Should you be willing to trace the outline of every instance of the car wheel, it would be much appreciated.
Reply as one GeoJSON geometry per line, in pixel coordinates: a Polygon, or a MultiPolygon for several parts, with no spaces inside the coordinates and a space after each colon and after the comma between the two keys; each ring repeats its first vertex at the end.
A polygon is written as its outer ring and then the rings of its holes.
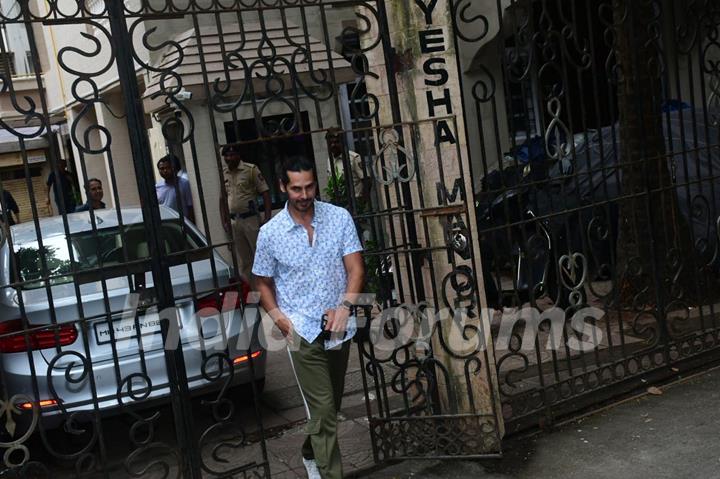
{"type": "MultiPolygon", "coordinates": [[[[247,404],[251,404],[253,401],[253,388],[251,383],[245,383],[237,386],[232,392],[232,394],[236,401],[247,404]]],[[[262,378],[255,380],[255,390],[259,398],[262,394],[264,390],[265,384],[265,378],[262,378]]]]}

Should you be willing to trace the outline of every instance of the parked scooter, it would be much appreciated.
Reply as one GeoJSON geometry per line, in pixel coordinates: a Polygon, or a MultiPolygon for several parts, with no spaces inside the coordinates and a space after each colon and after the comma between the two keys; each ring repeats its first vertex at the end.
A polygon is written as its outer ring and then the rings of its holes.
{"type": "Polygon", "coordinates": [[[572,304],[581,304],[585,302],[584,278],[586,265],[569,253],[568,240],[561,228],[553,228],[548,218],[542,218],[533,206],[537,204],[538,182],[543,180],[546,172],[539,161],[525,165],[516,165],[492,172],[484,181],[484,191],[477,196],[476,203],[486,297],[491,307],[518,306],[547,296],[556,307],[565,308],[572,304]]]}

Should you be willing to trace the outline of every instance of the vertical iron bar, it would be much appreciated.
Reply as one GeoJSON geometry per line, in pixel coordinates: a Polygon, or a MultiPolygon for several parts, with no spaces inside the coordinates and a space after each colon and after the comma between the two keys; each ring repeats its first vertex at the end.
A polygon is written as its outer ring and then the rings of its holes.
{"type": "MultiPolygon", "coordinates": [[[[144,113],[132,56],[130,46],[132,42],[124,15],[123,2],[107,2],[106,6],[110,21],[111,39],[114,45],[118,73],[126,111],[129,139],[137,176],[138,189],[142,205],[143,217],[149,220],[149,224],[158,227],[162,224],[154,184],[150,147],[147,137],[144,133],[145,126],[144,113]]],[[[185,461],[183,469],[187,468],[191,479],[200,479],[202,462],[199,449],[191,444],[194,438],[194,427],[182,347],[176,346],[171,350],[165,349],[165,355],[172,407],[179,444],[185,461]]],[[[177,320],[168,262],[164,256],[162,240],[158,234],[160,230],[151,227],[146,229],[153,273],[153,283],[157,293],[159,310],[172,309],[172,316],[177,320]]],[[[170,327],[169,320],[164,317],[161,324],[163,339],[167,338],[170,327]]],[[[172,327],[178,327],[177,323],[172,327]]]]}
{"type": "MultiPolygon", "coordinates": [[[[32,16],[29,2],[22,2],[21,7],[25,31],[30,49],[34,75],[38,89],[42,115],[42,122],[47,130],[50,160],[56,181],[54,188],[58,188],[61,183],[59,174],[57,145],[52,140],[53,134],[46,97],[46,92],[41,79],[41,71],[40,56],[33,29],[32,16]]],[[[90,389],[92,393],[93,419],[93,427],[97,429],[100,458],[103,465],[103,474],[106,478],[108,474],[104,466],[107,459],[107,453],[99,413],[99,402],[89,346],[87,324],[80,320],[73,323],[79,324],[85,348],[84,352],[88,364],[90,389]]],[[[28,153],[23,139],[19,138],[25,177],[31,197],[35,197],[29,166],[28,153]]],[[[33,212],[33,219],[39,251],[43,251],[44,247],[37,206],[36,202],[31,202],[31,208],[33,212]]],[[[44,280],[50,315],[53,326],[58,324],[50,279],[48,279],[44,280]]],[[[67,216],[67,210],[62,215],[63,228],[71,262],[74,261],[72,248],[70,246],[70,232],[67,216]]],[[[76,270],[73,266],[72,275],[79,316],[83,319],[84,315],[80,293],[80,288],[75,279],[76,270]]],[[[28,331],[29,325],[22,294],[18,294],[19,304],[23,318],[23,327],[26,344],[28,341],[28,331]]],[[[37,379],[33,357],[29,352],[28,356],[33,379],[33,391],[36,395],[36,400],[40,399],[37,387],[37,379]]],[[[46,253],[39,253],[44,277],[52,276],[48,268],[46,253]]],[[[53,455],[58,456],[47,444],[44,428],[41,423],[39,430],[42,439],[48,451],[53,455]]],[[[64,198],[61,194],[60,202],[65,210],[64,198]]],[[[63,409],[63,416],[72,417],[63,409]]],[[[58,340],[58,330],[54,329],[56,340],[58,340]]],[[[80,462],[76,462],[76,467],[80,466],[80,462]]],[[[57,354],[61,354],[56,346],[57,354]]],[[[69,423],[65,422],[66,429],[69,423]]],[[[51,376],[52,370],[47,375],[51,376]]]]}
{"type": "MultiPolygon", "coordinates": [[[[266,476],[269,475],[267,453],[266,437],[259,405],[259,394],[256,390],[255,381],[255,373],[252,356],[253,336],[253,330],[249,330],[250,339],[247,350],[251,375],[251,386],[253,398],[253,407],[260,436],[260,443],[266,476]]],[[[211,80],[206,66],[205,51],[200,24],[198,20],[198,14],[192,14],[193,28],[197,36],[197,46],[203,80],[203,89],[208,100],[213,99],[213,93],[210,88],[211,80]]],[[[223,183],[224,179],[222,162],[218,154],[219,137],[217,129],[217,119],[212,101],[207,101],[207,113],[210,120],[211,132],[215,153],[214,158],[218,171],[220,189],[224,188],[223,183]]],[[[201,200],[203,220],[212,254],[214,253],[216,247],[211,238],[205,203],[201,200]]],[[[220,315],[221,328],[225,345],[224,353],[229,356],[229,350],[225,331],[230,331],[230,324],[226,325],[224,316],[220,315]]],[[[195,172],[200,172],[196,144],[194,136],[190,141],[195,172]]],[[[233,267],[240,277],[234,245],[234,240],[231,228],[231,244],[229,248],[233,262],[233,267]]],[[[213,260],[212,264],[213,288],[219,288],[218,282],[217,271],[213,260]]],[[[222,31],[222,23],[220,17],[216,13],[215,20],[219,35],[222,31]]],[[[259,309],[255,308],[256,326],[260,327],[261,318],[259,309]]],[[[244,323],[246,316],[245,311],[250,308],[249,304],[244,303],[241,312],[244,323]]],[[[203,197],[202,179],[198,178],[197,185],[201,198],[203,197]]],[[[229,66],[225,66],[224,71],[226,78],[230,79],[229,66]]],[[[225,42],[220,41],[221,51],[225,52],[225,42]]],[[[221,311],[222,307],[218,297],[217,309],[221,311]]],[[[237,127],[238,123],[235,117],[232,126],[237,127]]],[[[206,361],[206,353],[203,349],[203,360],[206,361]]],[[[199,328],[201,341],[203,336],[200,326],[199,328]]],[[[197,299],[197,292],[193,290],[193,294],[197,299]]],[[[227,321],[231,323],[232,319],[227,321]]]]}
{"type": "MultiPolygon", "coordinates": [[[[395,82],[394,52],[389,35],[389,26],[385,1],[378,1],[378,13],[379,27],[388,81],[388,87],[393,123],[397,125],[402,121],[397,86],[395,82]]],[[[422,259],[421,253],[410,252],[414,284],[415,300],[420,303],[425,300],[424,282],[421,269],[422,259]]],[[[413,213],[406,213],[405,218],[410,244],[413,249],[418,245],[418,240],[415,221],[413,213]]],[[[412,196],[408,183],[403,183],[401,187],[403,203],[407,209],[412,209],[412,196]]],[[[404,145],[402,126],[396,126],[399,137],[399,144],[404,145]]],[[[406,162],[407,158],[401,159],[398,154],[399,161],[406,162]]]]}

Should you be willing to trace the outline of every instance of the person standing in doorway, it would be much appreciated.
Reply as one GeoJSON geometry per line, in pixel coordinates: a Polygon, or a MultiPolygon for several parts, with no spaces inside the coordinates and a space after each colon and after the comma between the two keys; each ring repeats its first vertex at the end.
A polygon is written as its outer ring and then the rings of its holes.
{"type": "Polygon", "coordinates": [[[316,200],[317,188],[313,163],[302,157],[294,157],[287,161],[281,174],[281,188],[288,196],[287,206],[260,230],[253,269],[261,303],[289,344],[288,350],[295,375],[306,406],[308,421],[306,428],[307,437],[302,447],[303,461],[310,478],[338,479],[342,477],[341,456],[337,438],[337,413],[340,409],[349,352],[349,341],[356,333],[356,320],[351,312],[363,287],[365,275],[360,243],[352,217],[346,209],[316,200]]]}
{"type": "Polygon", "coordinates": [[[52,188],[55,200],[58,210],[58,214],[64,214],[74,212],[76,204],[73,185],[74,181],[72,175],[67,169],[67,161],[59,158],[58,163],[59,178],[56,178],[55,171],[51,171],[46,181],[47,191],[47,209],[52,216],[53,211],[50,193],[52,188]]]}
{"type": "Polygon", "coordinates": [[[181,211],[184,217],[194,223],[195,221],[193,206],[192,195],[189,181],[186,179],[177,175],[175,168],[176,162],[173,155],[168,155],[157,161],[157,167],[162,179],[156,185],[156,191],[158,203],[169,207],[179,212],[181,211]]]}
{"type": "Polygon", "coordinates": [[[224,178],[225,194],[220,196],[220,207],[221,217],[225,231],[229,233],[231,229],[233,238],[238,267],[241,272],[249,281],[256,248],[256,244],[261,223],[257,203],[258,197],[262,197],[263,203],[264,217],[262,223],[268,222],[272,215],[272,203],[267,183],[256,165],[243,161],[239,146],[225,146],[221,151],[225,165],[223,169],[224,178]]]}
{"type": "Polygon", "coordinates": [[[102,209],[106,208],[105,204],[102,200],[104,196],[102,181],[96,178],[91,178],[86,183],[85,188],[87,196],[87,200],[86,203],[76,208],[75,212],[79,212],[102,209]]]}
{"type": "Polygon", "coordinates": [[[12,226],[20,222],[19,207],[16,201],[12,195],[8,190],[3,190],[2,194],[3,200],[2,208],[0,208],[0,221],[6,222],[7,226],[12,226]],[[6,209],[7,211],[7,215],[3,214],[6,209]]]}
{"type": "MultiPolygon", "coordinates": [[[[347,152],[349,163],[349,173],[353,190],[353,194],[356,200],[356,208],[361,212],[365,211],[370,201],[371,180],[364,170],[362,159],[359,154],[349,149],[347,152]]],[[[327,130],[326,138],[328,145],[328,175],[338,187],[345,186],[344,180],[346,173],[343,161],[343,153],[344,149],[343,132],[340,128],[333,127],[327,130]]],[[[347,197],[349,199],[349,193],[347,197]]]]}

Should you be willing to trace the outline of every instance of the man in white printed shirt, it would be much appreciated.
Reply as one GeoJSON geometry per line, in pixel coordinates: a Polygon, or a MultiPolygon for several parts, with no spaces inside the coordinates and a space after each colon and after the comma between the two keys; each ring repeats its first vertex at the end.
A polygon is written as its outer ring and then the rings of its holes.
{"type": "Polygon", "coordinates": [[[310,477],[342,478],[341,456],[337,440],[337,413],[340,407],[349,352],[349,343],[356,330],[355,318],[351,314],[352,307],[362,290],[364,281],[364,266],[361,252],[362,248],[351,216],[345,209],[315,200],[317,189],[313,164],[303,157],[293,157],[285,163],[281,177],[281,188],[288,196],[287,207],[261,228],[252,272],[256,276],[262,304],[288,342],[291,361],[306,407],[308,418],[306,429],[308,436],[302,448],[303,459],[310,477]],[[328,316],[324,332],[322,326],[322,315],[328,316]]]}

